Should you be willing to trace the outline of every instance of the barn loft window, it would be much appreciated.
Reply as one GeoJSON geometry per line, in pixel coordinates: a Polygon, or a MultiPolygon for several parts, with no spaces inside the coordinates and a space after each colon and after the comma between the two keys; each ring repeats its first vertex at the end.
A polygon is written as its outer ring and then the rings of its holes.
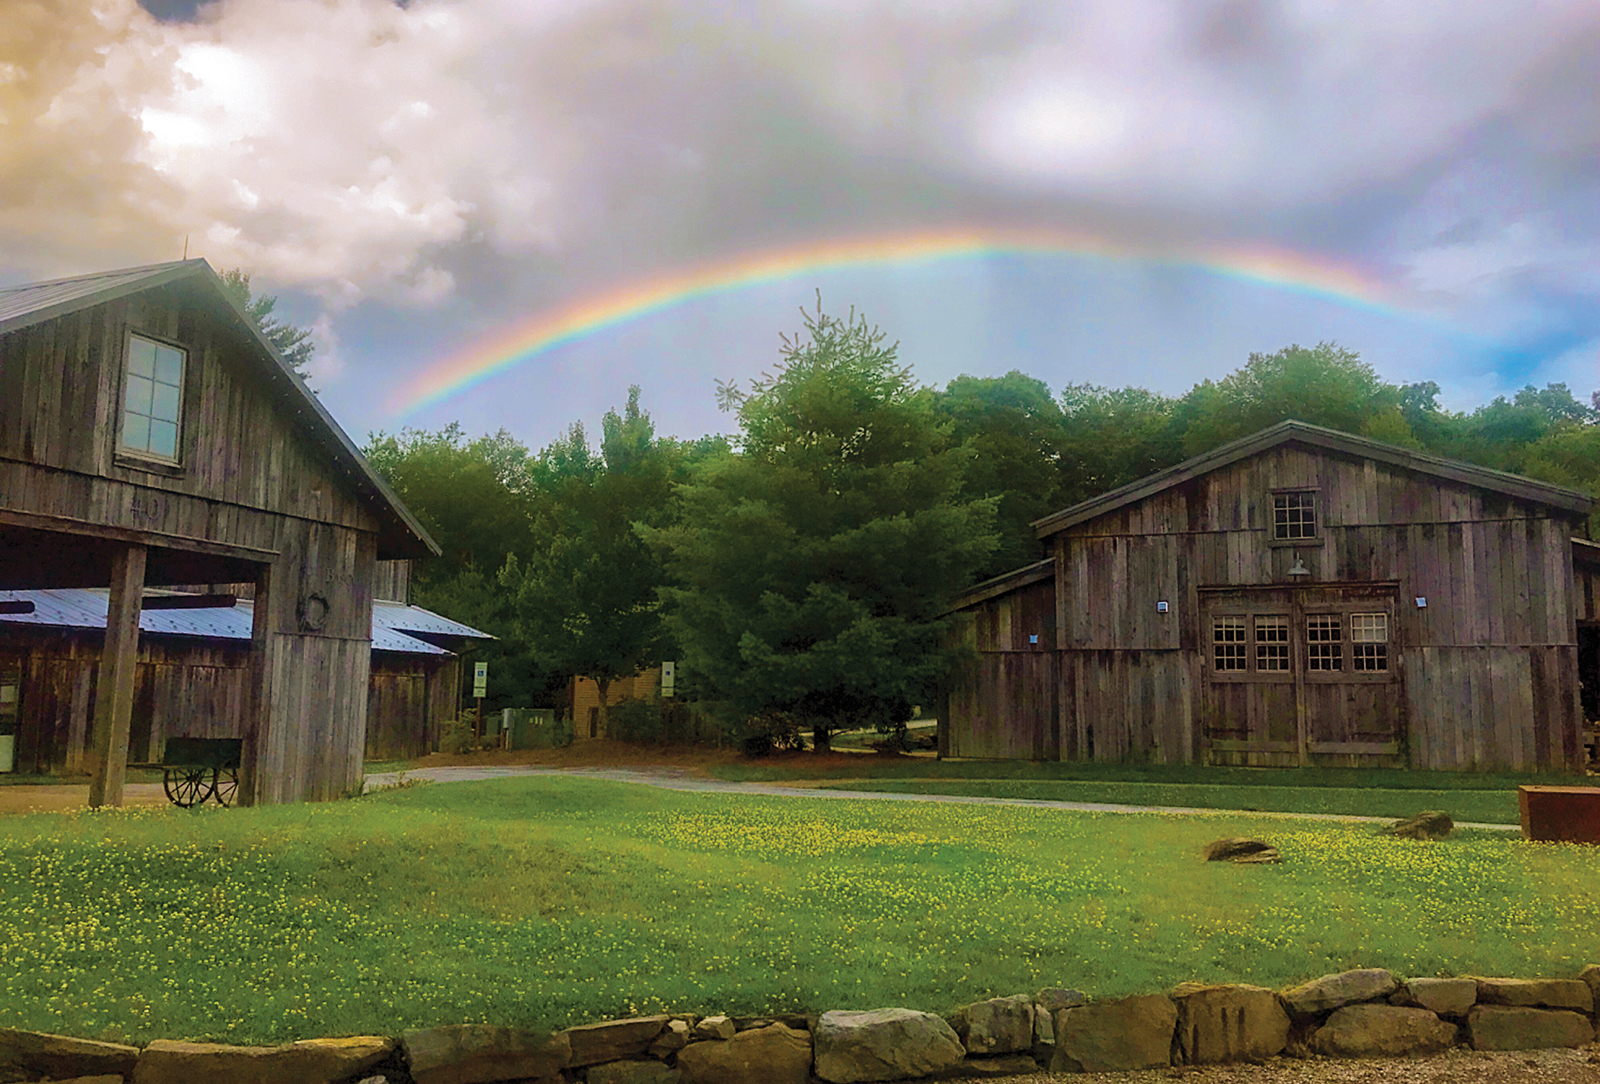
{"type": "Polygon", "coordinates": [[[1342,633],[1342,616],[1337,614],[1307,615],[1306,627],[1307,669],[1314,672],[1318,671],[1327,672],[1343,670],[1342,633]]]}
{"type": "Polygon", "coordinates": [[[1352,658],[1354,670],[1360,672],[1379,672],[1387,670],[1388,618],[1386,613],[1351,613],[1351,624],[1352,658]]]}
{"type": "Polygon", "coordinates": [[[1246,624],[1244,619],[1217,619],[1213,624],[1214,668],[1219,672],[1242,671],[1247,669],[1247,647],[1246,624]]]}
{"type": "Polygon", "coordinates": [[[1317,537],[1316,491],[1290,491],[1272,494],[1273,510],[1273,539],[1277,541],[1309,540],[1317,537]]]}
{"type": "Polygon", "coordinates": [[[119,450],[177,462],[186,354],[183,350],[137,335],[130,335],[124,383],[123,406],[119,450]]]}

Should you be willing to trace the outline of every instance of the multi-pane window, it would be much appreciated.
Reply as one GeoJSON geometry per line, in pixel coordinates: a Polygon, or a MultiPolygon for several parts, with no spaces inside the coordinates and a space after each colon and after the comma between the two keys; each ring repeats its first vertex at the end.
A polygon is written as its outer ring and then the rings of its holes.
{"type": "Polygon", "coordinates": [[[129,344],[125,377],[120,446],[122,450],[177,461],[185,360],[184,351],[132,334],[129,344]]]}
{"type": "Polygon", "coordinates": [[[1247,627],[1243,618],[1224,618],[1213,621],[1214,668],[1217,672],[1247,670],[1247,627]]]}
{"type": "Polygon", "coordinates": [[[1316,509],[1316,491],[1299,491],[1274,494],[1272,498],[1273,504],[1273,540],[1298,540],[1315,538],[1317,534],[1316,509]]]}
{"type": "Polygon", "coordinates": [[[1342,616],[1337,614],[1308,615],[1306,620],[1307,671],[1341,671],[1343,667],[1342,638],[1342,616]]]}
{"type": "Polygon", "coordinates": [[[1387,671],[1388,615],[1381,613],[1351,613],[1351,633],[1353,669],[1359,672],[1378,672],[1387,671]]]}
{"type": "Polygon", "coordinates": [[[1255,644],[1256,666],[1257,671],[1285,672],[1290,670],[1290,627],[1287,619],[1280,617],[1260,617],[1255,619],[1255,644]]]}

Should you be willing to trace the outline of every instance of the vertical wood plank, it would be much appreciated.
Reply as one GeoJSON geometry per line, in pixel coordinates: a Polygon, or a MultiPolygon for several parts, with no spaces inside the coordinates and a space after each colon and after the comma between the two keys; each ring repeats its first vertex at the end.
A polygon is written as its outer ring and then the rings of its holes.
{"type": "Polygon", "coordinates": [[[91,807],[122,805],[136,673],[140,610],[147,554],[144,546],[126,546],[113,554],[105,641],[97,695],[93,764],[89,801],[91,807]]]}

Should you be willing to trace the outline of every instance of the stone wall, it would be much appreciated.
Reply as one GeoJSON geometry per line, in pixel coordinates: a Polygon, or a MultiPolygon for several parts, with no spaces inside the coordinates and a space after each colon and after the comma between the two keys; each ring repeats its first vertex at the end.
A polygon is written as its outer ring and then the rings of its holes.
{"type": "Polygon", "coordinates": [[[1494,1051],[1583,1046],[1597,1040],[1600,965],[1589,965],[1574,979],[1422,978],[1405,981],[1380,968],[1343,972],[1280,991],[1255,986],[1184,983],[1167,993],[1098,1001],[1062,987],[973,1003],[946,1017],[904,1008],[751,1018],[673,1014],[603,1022],[546,1034],[486,1025],[460,1025],[409,1031],[400,1036],[314,1039],[266,1049],[161,1040],[137,1047],[0,1029],[0,1083],[47,1080],[79,1084],[450,1084],[799,1084],[1006,1076],[1037,1072],[1100,1072],[1317,1055],[1336,1058],[1433,1054],[1457,1045],[1494,1051]]]}

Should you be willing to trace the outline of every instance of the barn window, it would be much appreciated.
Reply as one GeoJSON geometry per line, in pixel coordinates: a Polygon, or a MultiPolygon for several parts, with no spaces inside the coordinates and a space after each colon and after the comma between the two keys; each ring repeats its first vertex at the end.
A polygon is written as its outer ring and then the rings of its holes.
{"type": "Polygon", "coordinates": [[[1261,671],[1278,672],[1290,670],[1289,622],[1286,618],[1270,617],[1255,619],[1256,670],[1261,671]]]}
{"type": "Polygon", "coordinates": [[[1388,619],[1387,613],[1351,613],[1352,662],[1354,670],[1360,672],[1379,672],[1387,670],[1388,619]]]}
{"type": "Polygon", "coordinates": [[[1214,668],[1218,671],[1243,671],[1247,669],[1246,622],[1242,619],[1217,619],[1213,624],[1214,668]]]}
{"type": "Polygon", "coordinates": [[[1280,541],[1306,540],[1317,537],[1316,491],[1292,491],[1273,494],[1273,539],[1280,541]]]}
{"type": "Polygon", "coordinates": [[[177,462],[186,355],[183,350],[137,335],[130,335],[124,379],[123,406],[119,446],[121,451],[177,462]]]}
{"type": "Polygon", "coordinates": [[[1343,670],[1342,643],[1342,617],[1337,614],[1308,615],[1306,629],[1307,667],[1308,671],[1339,671],[1343,670]]]}

